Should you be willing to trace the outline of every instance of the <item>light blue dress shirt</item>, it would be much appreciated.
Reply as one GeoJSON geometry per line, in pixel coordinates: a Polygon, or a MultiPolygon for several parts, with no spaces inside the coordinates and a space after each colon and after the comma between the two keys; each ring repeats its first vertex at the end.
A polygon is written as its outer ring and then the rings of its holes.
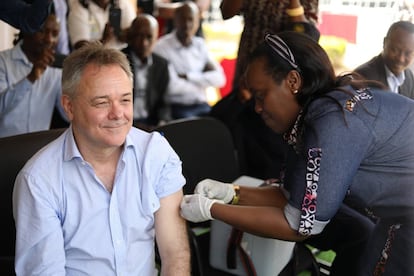
{"type": "Polygon", "coordinates": [[[26,77],[32,69],[32,64],[23,52],[20,43],[11,49],[0,52],[0,137],[2,137],[49,129],[54,108],[56,106],[63,112],[60,104],[61,86],[61,69],[48,67],[39,79],[32,84],[26,77]]]}
{"type": "Polygon", "coordinates": [[[399,92],[399,87],[404,83],[405,79],[405,74],[403,70],[398,76],[397,76],[389,70],[387,66],[385,66],[385,70],[387,79],[388,86],[390,90],[391,91],[398,94],[399,92]]]}
{"type": "Polygon", "coordinates": [[[154,264],[154,213],[160,208],[160,199],[179,191],[185,183],[181,170],[181,161],[166,140],[158,132],[148,133],[133,127],[127,136],[117,169],[112,193],[109,193],[97,176],[90,164],[83,159],[76,145],[71,127],[57,139],[41,150],[26,164],[17,177],[13,197],[13,209],[17,232],[16,243],[16,275],[102,275],[156,275],[157,271],[154,264]]]}

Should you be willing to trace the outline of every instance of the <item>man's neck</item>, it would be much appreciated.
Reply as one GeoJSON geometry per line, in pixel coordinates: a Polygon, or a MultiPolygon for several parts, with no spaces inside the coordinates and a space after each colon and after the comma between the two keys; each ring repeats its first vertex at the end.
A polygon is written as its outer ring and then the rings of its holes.
{"type": "Polygon", "coordinates": [[[178,40],[184,47],[188,47],[191,43],[192,41],[192,37],[186,36],[182,36],[178,35],[178,34],[177,32],[176,36],[178,40]]]}

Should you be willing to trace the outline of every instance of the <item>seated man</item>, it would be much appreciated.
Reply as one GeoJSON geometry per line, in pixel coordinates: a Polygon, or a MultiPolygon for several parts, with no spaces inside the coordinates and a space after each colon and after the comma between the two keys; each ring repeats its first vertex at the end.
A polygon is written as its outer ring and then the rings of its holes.
{"type": "MultiPolygon", "coordinates": [[[[164,35],[171,32],[174,28],[174,14],[177,8],[179,8],[185,0],[155,0],[153,4],[153,8],[155,9],[155,13],[157,14],[157,18],[161,23],[163,27],[160,31],[161,35],[164,35]]],[[[199,25],[195,34],[196,36],[204,37],[202,25],[203,25],[205,15],[208,13],[211,6],[211,0],[194,0],[194,1],[198,7],[200,14],[200,20],[199,25]]]]}
{"type": "Polygon", "coordinates": [[[63,92],[62,103],[72,126],[32,158],[19,173],[16,179],[13,194],[13,209],[16,226],[16,255],[15,268],[18,275],[156,275],[154,241],[155,237],[161,259],[161,275],[190,275],[190,257],[186,223],[179,215],[179,205],[183,196],[182,187],[185,183],[179,158],[166,140],[157,132],[150,133],[132,127],[132,75],[128,61],[120,51],[105,47],[98,43],[90,43],[71,53],[65,60],[63,68],[62,88],[63,92]]]}
{"type": "Polygon", "coordinates": [[[30,132],[45,130],[49,129],[54,108],[56,106],[63,112],[60,105],[61,85],[61,69],[50,67],[54,61],[54,54],[59,32],[59,24],[55,15],[51,14],[47,18],[45,23],[40,31],[32,34],[21,32],[17,43],[13,48],[0,52],[0,137],[15,135],[30,132]]]}
{"type": "Polygon", "coordinates": [[[383,43],[383,49],[382,53],[356,68],[355,71],[367,79],[376,80],[382,83],[389,88],[392,92],[400,94],[408,97],[414,99],[414,76],[409,67],[414,62],[414,24],[408,21],[399,21],[392,24],[389,29],[383,43]]]}
{"type": "Polygon", "coordinates": [[[171,75],[171,82],[167,99],[171,105],[171,113],[173,119],[206,115],[212,109],[207,102],[206,92],[206,88],[211,87],[220,87],[224,85],[226,80],[223,69],[214,59],[210,57],[204,38],[194,36],[199,24],[199,13],[197,5],[191,1],[186,1],[174,12],[174,19],[175,29],[173,32],[160,37],[154,48],[154,51],[169,60],[176,74],[171,75]]]}
{"type": "Polygon", "coordinates": [[[153,16],[146,14],[139,14],[133,22],[127,32],[127,39],[128,47],[123,50],[130,62],[132,71],[134,75],[134,88],[133,92],[134,98],[134,125],[145,128],[151,128],[158,125],[161,121],[168,121],[170,118],[169,110],[165,101],[169,80],[168,61],[164,58],[151,52],[158,37],[158,22],[153,16]]]}

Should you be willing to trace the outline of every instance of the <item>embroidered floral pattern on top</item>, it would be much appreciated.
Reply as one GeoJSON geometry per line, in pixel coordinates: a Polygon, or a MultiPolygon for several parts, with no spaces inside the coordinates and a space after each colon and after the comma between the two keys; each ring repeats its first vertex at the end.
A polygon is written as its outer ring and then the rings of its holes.
{"type": "Polygon", "coordinates": [[[349,111],[352,112],[353,112],[355,106],[359,101],[364,100],[372,99],[372,96],[368,88],[365,88],[356,90],[356,91],[357,94],[355,95],[350,99],[346,101],[345,106],[344,108],[349,111]]]}
{"type": "Polygon", "coordinates": [[[301,218],[299,227],[298,231],[300,235],[306,236],[310,235],[314,224],[316,211],[317,195],[317,191],[319,178],[320,164],[322,152],[321,148],[311,148],[308,152],[308,157],[306,177],[306,189],[302,204],[301,211],[301,218]]]}
{"type": "Polygon", "coordinates": [[[380,259],[376,265],[373,276],[382,276],[385,270],[385,266],[390,255],[391,251],[392,244],[395,237],[395,232],[402,226],[399,224],[393,224],[395,225],[391,225],[388,231],[388,236],[384,247],[380,259]]]}
{"type": "Polygon", "coordinates": [[[294,148],[295,152],[298,152],[297,147],[298,139],[299,123],[301,119],[302,115],[302,111],[301,110],[290,132],[286,132],[283,137],[287,142],[288,144],[294,148]]]}

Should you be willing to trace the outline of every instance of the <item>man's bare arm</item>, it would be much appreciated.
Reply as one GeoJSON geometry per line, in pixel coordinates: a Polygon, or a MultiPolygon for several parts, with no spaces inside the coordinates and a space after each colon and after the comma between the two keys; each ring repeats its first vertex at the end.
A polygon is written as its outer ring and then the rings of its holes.
{"type": "Polygon", "coordinates": [[[160,200],[161,204],[160,208],[155,215],[155,230],[157,243],[161,259],[161,275],[181,275],[183,276],[190,275],[190,253],[186,222],[180,215],[180,204],[183,194],[181,190],[160,200]]]}

